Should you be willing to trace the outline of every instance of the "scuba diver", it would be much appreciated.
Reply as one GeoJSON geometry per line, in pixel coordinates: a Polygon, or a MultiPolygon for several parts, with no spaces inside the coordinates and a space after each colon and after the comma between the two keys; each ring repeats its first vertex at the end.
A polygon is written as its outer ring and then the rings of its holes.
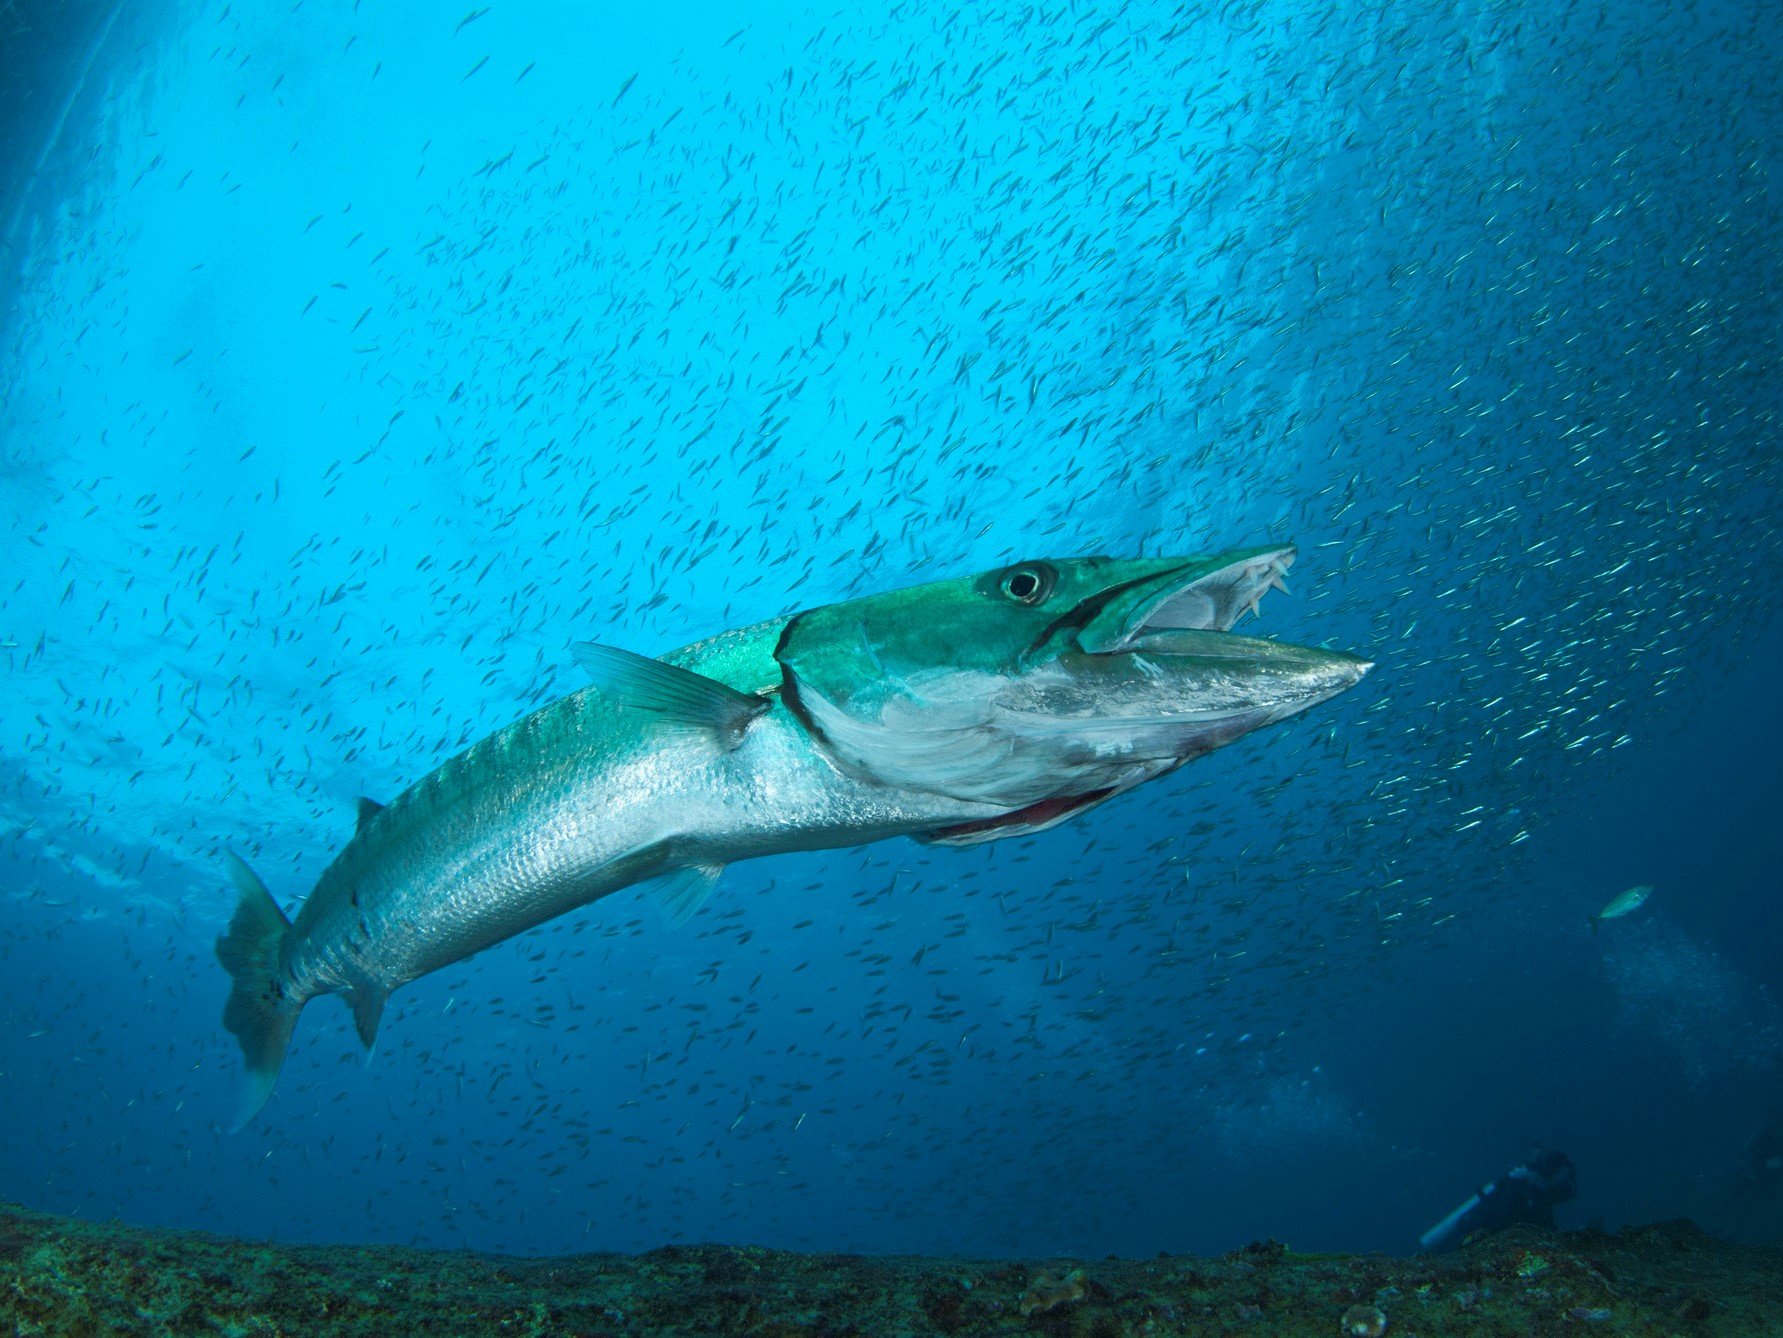
{"type": "Polygon", "coordinates": [[[1536,1146],[1523,1161],[1488,1183],[1420,1237],[1420,1249],[1428,1254],[1454,1249],[1474,1236],[1496,1232],[1517,1224],[1553,1227],[1555,1205],[1572,1199],[1577,1193],[1575,1168],[1566,1153],[1536,1146]]]}

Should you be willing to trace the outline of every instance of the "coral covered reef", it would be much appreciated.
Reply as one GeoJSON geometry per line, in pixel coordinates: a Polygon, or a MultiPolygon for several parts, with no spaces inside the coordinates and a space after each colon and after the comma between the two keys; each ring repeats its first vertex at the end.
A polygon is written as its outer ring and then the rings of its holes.
{"type": "Polygon", "coordinates": [[[1298,1254],[1271,1241],[1222,1256],[1029,1262],[798,1254],[746,1247],[670,1246],[638,1256],[592,1255],[529,1259],[384,1247],[292,1247],[72,1220],[0,1207],[0,1333],[59,1335],[106,1333],[256,1335],[338,1334],[675,1335],[735,1333],[763,1335],[1032,1334],[1093,1337],[1190,1334],[1455,1336],[1512,1334],[1747,1335],[1783,1332],[1783,1251],[1724,1245],[1682,1221],[1606,1234],[1518,1229],[1440,1258],[1298,1254]]]}

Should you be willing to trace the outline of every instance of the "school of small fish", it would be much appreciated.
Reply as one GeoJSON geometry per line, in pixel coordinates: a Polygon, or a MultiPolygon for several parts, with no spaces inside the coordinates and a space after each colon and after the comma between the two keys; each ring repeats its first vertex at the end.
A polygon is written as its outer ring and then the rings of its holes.
{"type": "Polygon", "coordinates": [[[0,900],[0,1071],[36,1094],[1,1158],[67,1208],[325,1239],[349,1216],[363,1235],[500,1249],[638,1248],[686,1237],[858,1249],[1113,1249],[1193,1172],[1127,1178],[1150,1145],[1215,1155],[1232,1105],[1296,1080],[1345,1001],[1512,904],[1581,932],[1610,889],[1544,908],[1527,901],[1543,833],[1569,822],[1568,784],[1633,765],[1647,739],[1680,728],[1778,595],[1779,381],[1783,107],[1754,6],[1208,4],[963,6],[918,0],[825,18],[787,8],[717,32],[544,27],[522,7],[267,10],[235,0],[116,27],[43,170],[57,175],[7,223],[0,327],[0,510],[10,567],[0,591],[0,900]],[[1379,664],[1364,690],[1049,831],[964,851],[899,843],[741,864],[685,926],[622,893],[405,989],[364,1072],[346,1012],[300,1031],[264,1125],[226,1139],[235,1067],[211,945],[232,907],[223,851],[237,850],[276,892],[307,888],[353,833],[356,797],[393,795],[469,744],[581,685],[570,645],[586,639],[652,655],[717,629],[1030,557],[1219,551],[1281,539],[1300,547],[1294,591],[1241,633],[1351,649],[1379,664]]]}

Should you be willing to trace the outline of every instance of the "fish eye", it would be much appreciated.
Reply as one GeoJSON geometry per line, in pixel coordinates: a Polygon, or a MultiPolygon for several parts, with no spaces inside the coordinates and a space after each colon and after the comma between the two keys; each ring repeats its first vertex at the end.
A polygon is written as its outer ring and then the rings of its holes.
{"type": "Polygon", "coordinates": [[[1050,594],[1055,583],[1055,574],[1049,566],[1037,563],[1027,563],[1009,569],[1002,574],[999,584],[1002,593],[1020,603],[1028,605],[1039,604],[1050,594]]]}

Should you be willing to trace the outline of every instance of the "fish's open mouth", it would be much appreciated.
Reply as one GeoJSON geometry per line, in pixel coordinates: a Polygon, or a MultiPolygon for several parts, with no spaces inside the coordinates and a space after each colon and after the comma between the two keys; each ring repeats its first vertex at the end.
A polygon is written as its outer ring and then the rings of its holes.
{"type": "Polygon", "coordinates": [[[1260,548],[1163,568],[1102,594],[1093,608],[1085,609],[1077,640],[1084,650],[1096,654],[1121,653],[1147,633],[1172,630],[1230,631],[1247,612],[1257,614],[1264,595],[1271,589],[1287,590],[1284,575],[1297,556],[1292,545],[1260,548]]]}
{"type": "Polygon", "coordinates": [[[1247,612],[1257,616],[1262,598],[1272,588],[1288,593],[1284,577],[1297,552],[1290,546],[1265,551],[1235,562],[1210,573],[1195,576],[1179,586],[1166,585],[1155,600],[1144,609],[1133,633],[1169,628],[1230,631],[1247,612]]]}

